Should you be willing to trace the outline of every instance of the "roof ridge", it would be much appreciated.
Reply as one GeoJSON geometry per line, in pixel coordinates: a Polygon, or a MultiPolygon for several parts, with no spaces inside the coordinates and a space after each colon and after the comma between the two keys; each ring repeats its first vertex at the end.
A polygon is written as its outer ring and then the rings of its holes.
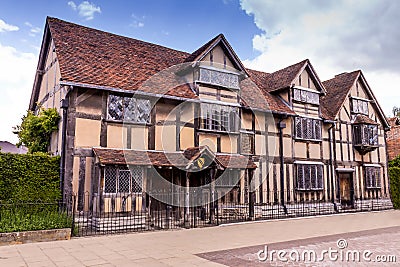
{"type": "Polygon", "coordinates": [[[121,38],[137,41],[153,46],[171,50],[182,53],[187,53],[185,54],[190,55],[190,52],[188,52],[172,48],[147,41],[139,39],[132,37],[130,37],[114,33],[104,30],[83,25],[53,17],[47,16],[46,21],[52,20],[76,26],[82,28],[89,29],[87,30],[95,31],[107,34],[121,38]]]}

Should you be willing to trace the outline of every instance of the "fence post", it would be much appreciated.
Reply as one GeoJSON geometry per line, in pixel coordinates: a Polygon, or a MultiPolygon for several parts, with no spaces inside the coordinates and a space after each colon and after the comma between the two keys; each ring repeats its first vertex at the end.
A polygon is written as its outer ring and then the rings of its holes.
{"type": "Polygon", "coordinates": [[[71,235],[74,235],[75,227],[75,209],[76,201],[76,197],[74,194],[72,197],[72,210],[71,208],[72,216],[72,220],[71,231],[71,235]]]}

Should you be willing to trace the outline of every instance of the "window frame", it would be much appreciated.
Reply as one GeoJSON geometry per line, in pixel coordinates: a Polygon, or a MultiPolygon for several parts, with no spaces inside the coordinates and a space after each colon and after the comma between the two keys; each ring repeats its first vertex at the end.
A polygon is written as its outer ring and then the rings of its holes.
{"type": "Polygon", "coordinates": [[[374,189],[381,189],[381,167],[375,166],[364,166],[364,176],[365,188],[373,190],[374,189]]]}
{"type": "Polygon", "coordinates": [[[324,166],[322,163],[320,164],[312,162],[308,163],[309,162],[297,163],[295,161],[296,181],[296,190],[299,191],[320,191],[324,190],[324,166]],[[312,173],[314,167],[315,176],[314,179],[314,184],[313,186],[312,179],[312,173]],[[305,176],[306,167],[309,168],[309,177],[305,176]],[[302,177],[302,182],[301,184],[299,180],[301,176],[302,177]],[[301,175],[300,174],[301,171],[301,175]]]}
{"type": "Polygon", "coordinates": [[[200,103],[200,122],[199,128],[200,130],[216,132],[227,133],[239,133],[238,125],[239,119],[239,109],[238,107],[208,103],[200,103]],[[224,121],[221,120],[225,117],[224,121]],[[226,125],[223,124],[226,123],[226,125]]]}
{"type": "Polygon", "coordinates": [[[322,140],[322,127],[323,127],[321,119],[314,118],[301,116],[296,116],[298,117],[294,117],[294,136],[296,140],[300,141],[310,141],[321,142],[322,140]],[[312,128],[311,131],[311,138],[308,137],[307,134],[310,130],[308,130],[309,124],[310,124],[312,128]],[[299,134],[298,121],[299,120],[301,120],[300,125],[300,133],[302,134],[299,134]]]}
{"type": "Polygon", "coordinates": [[[352,126],[353,134],[353,145],[356,146],[366,146],[375,147],[379,146],[379,130],[378,125],[372,124],[355,124],[352,126]]]}
{"type": "Polygon", "coordinates": [[[144,168],[138,166],[127,168],[123,168],[116,166],[105,166],[104,169],[104,179],[103,194],[107,196],[114,195],[123,195],[136,194],[140,194],[143,192],[144,172],[144,168]],[[120,191],[121,181],[121,173],[128,173],[129,177],[129,190],[127,191],[120,191]],[[112,191],[107,189],[107,184],[110,182],[107,182],[107,171],[113,171],[115,176],[111,184],[114,184],[114,188],[116,188],[112,191]],[[141,179],[140,183],[141,184],[137,183],[136,179],[132,176],[132,170],[129,168],[135,168],[140,169],[141,179]],[[134,186],[138,188],[140,188],[140,190],[133,190],[134,186]]]}
{"type": "Polygon", "coordinates": [[[151,100],[147,98],[135,97],[124,96],[116,94],[109,94],[107,100],[107,120],[115,122],[120,122],[145,125],[151,124],[151,119],[152,105],[151,100]],[[121,113],[120,118],[116,118],[110,114],[110,110],[111,100],[112,97],[118,98],[121,103],[121,113]],[[139,113],[140,105],[140,101],[148,102],[145,104],[149,106],[148,113],[143,113],[148,118],[144,121],[139,119],[140,115],[139,113]],[[133,105],[134,111],[130,111],[126,108],[132,107],[132,100],[135,100],[133,105]],[[133,114],[134,119],[127,119],[127,114],[133,114]]]}
{"type": "Polygon", "coordinates": [[[369,114],[369,101],[368,99],[364,99],[360,98],[351,97],[351,113],[354,114],[360,114],[368,116],[369,114]],[[359,105],[360,107],[359,103],[367,104],[365,108],[363,107],[362,109],[366,109],[360,112],[359,105]],[[366,112],[364,111],[366,110],[366,112]]]}
{"type": "Polygon", "coordinates": [[[298,103],[303,103],[315,105],[320,105],[320,94],[318,91],[310,89],[294,87],[292,91],[292,97],[293,101],[300,102],[298,103]],[[313,95],[314,95],[314,97],[310,97],[313,95]],[[304,96],[304,100],[303,98],[304,96]]]}

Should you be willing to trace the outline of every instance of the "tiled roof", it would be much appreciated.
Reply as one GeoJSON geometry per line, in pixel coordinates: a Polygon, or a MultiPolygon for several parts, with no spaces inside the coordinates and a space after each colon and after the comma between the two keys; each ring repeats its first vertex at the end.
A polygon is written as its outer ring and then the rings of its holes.
{"type": "Polygon", "coordinates": [[[282,69],[266,75],[264,74],[265,85],[263,87],[269,92],[275,91],[281,89],[291,86],[293,81],[300,72],[309,61],[310,60],[306,59],[305,60],[282,69]]]}
{"type": "Polygon", "coordinates": [[[353,123],[354,124],[371,124],[378,125],[378,123],[367,116],[360,114],[358,114],[355,119],[353,123]]]}
{"type": "Polygon", "coordinates": [[[143,82],[153,75],[169,67],[183,62],[190,54],[154,44],[105,32],[98,30],[67,22],[54,18],[47,18],[48,25],[55,44],[56,51],[60,66],[61,76],[64,81],[81,83],[134,90],[138,89],[143,82]]]}
{"type": "MultiPolygon", "coordinates": [[[[198,152],[201,151],[201,148],[190,148],[184,151],[171,152],[135,150],[127,149],[93,148],[93,150],[100,163],[106,165],[132,165],[149,166],[151,165],[165,167],[186,167],[192,159],[198,156],[198,152]]],[[[257,168],[253,161],[242,155],[215,154],[215,156],[217,161],[225,168],[238,168],[242,169],[243,167],[250,168],[257,168]]]]}
{"type": "Polygon", "coordinates": [[[333,78],[329,80],[323,82],[324,87],[326,88],[327,94],[321,98],[321,111],[324,118],[327,119],[334,120],[346,98],[351,88],[359,76],[361,71],[357,70],[349,73],[344,73],[337,75],[333,78]]]}
{"type": "MultiPolygon", "coordinates": [[[[222,35],[217,36],[191,54],[142,41],[117,35],[71,23],[54,18],[48,18],[47,20],[51,35],[54,41],[60,67],[61,76],[64,82],[123,89],[128,90],[139,90],[162,95],[164,94],[179,97],[192,99],[197,97],[188,84],[183,84],[176,75],[172,75],[172,71],[166,72],[162,71],[178,64],[187,62],[195,59],[200,55],[222,35]],[[165,84],[173,84],[172,88],[165,88],[165,84]],[[161,71],[162,75],[154,75],[161,71]],[[151,78],[151,82],[143,83],[151,78]]],[[[260,109],[266,109],[265,101],[272,111],[292,114],[291,110],[281,101],[267,92],[262,92],[253,86],[245,87],[251,81],[245,79],[242,83],[242,97],[245,105],[260,109]],[[264,94],[264,99],[259,97],[264,94]]],[[[260,80],[261,72],[251,71],[251,79],[259,86],[263,85],[264,77],[260,80]]]]}
{"type": "Polygon", "coordinates": [[[265,105],[268,104],[269,109],[273,111],[290,114],[296,114],[276,96],[268,92],[267,78],[269,74],[263,72],[247,69],[250,75],[250,80],[257,86],[254,86],[248,79],[241,81],[241,86],[243,95],[242,98],[247,106],[256,108],[260,108],[265,109],[265,105]],[[262,94],[264,98],[260,97],[262,94]]]}

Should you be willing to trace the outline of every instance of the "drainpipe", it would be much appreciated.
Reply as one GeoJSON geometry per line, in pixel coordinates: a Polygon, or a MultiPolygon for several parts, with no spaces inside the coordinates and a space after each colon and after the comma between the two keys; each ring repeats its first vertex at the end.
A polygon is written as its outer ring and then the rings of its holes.
{"type": "Polygon", "coordinates": [[[335,169],[333,159],[333,152],[334,154],[333,147],[333,135],[332,131],[335,126],[335,124],[336,123],[332,122],[332,127],[331,125],[328,129],[329,139],[329,148],[330,146],[329,153],[330,160],[331,176],[331,198],[331,202],[332,202],[334,206],[334,210],[337,212],[338,211],[337,208],[335,201],[334,181],[335,174],[334,176],[335,169]]]}
{"type": "Polygon", "coordinates": [[[284,210],[285,214],[287,214],[287,209],[285,205],[285,204],[284,195],[285,197],[284,190],[284,158],[283,139],[283,129],[286,128],[286,124],[283,120],[287,118],[285,117],[284,117],[278,122],[279,138],[279,144],[280,164],[280,191],[281,204],[284,210]]]}
{"type": "Polygon", "coordinates": [[[66,201],[64,193],[65,170],[66,146],[66,136],[67,116],[68,112],[69,102],[68,98],[67,98],[69,91],[66,92],[65,98],[61,100],[62,118],[62,131],[61,148],[60,169],[60,188],[63,202],[65,202],[66,201]]]}

